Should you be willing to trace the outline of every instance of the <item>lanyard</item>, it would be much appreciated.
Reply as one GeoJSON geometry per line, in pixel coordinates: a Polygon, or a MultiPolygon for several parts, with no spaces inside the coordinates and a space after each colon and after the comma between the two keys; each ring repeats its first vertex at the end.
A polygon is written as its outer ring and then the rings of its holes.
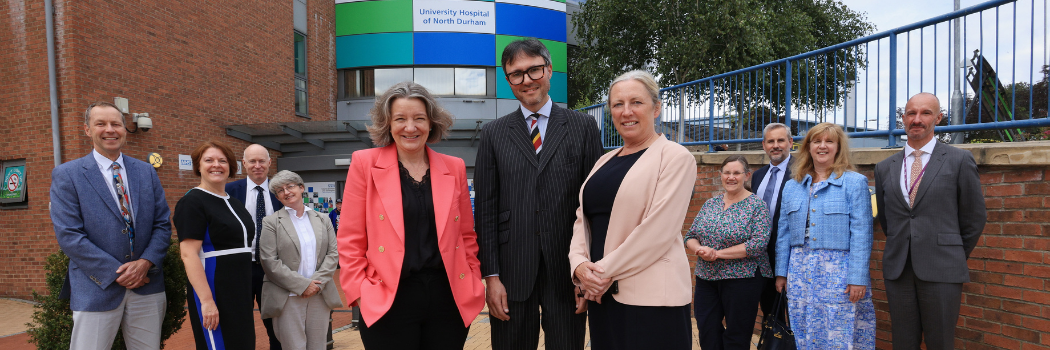
{"type": "MultiPolygon", "coordinates": [[[[924,173],[926,168],[930,164],[928,163],[923,166],[920,172],[917,177],[917,181],[909,186],[908,182],[910,175],[906,175],[905,180],[904,178],[905,185],[908,189],[908,196],[910,197],[911,193],[915,190],[916,185],[919,183],[918,179],[920,179],[924,173]]],[[[902,174],[907,167],[907,161],[902,162],[902,174]]],[[[914,157],[915,161],[922,162],[921,157],[914,157]]]]}

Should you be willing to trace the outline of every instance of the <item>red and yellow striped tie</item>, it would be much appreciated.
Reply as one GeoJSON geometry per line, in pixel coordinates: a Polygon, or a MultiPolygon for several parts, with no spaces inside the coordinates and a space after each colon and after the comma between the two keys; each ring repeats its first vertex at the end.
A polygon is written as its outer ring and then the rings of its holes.
{"type": "Polygon", "coordinates": [[[531,121],[530,126],[531,130],[531,134],[530,138],[535,149],[537,153],[538,153],[542,143],[540,132],[538,125],[538,119],[541,115],[539,113],[535,113],[530,115],[531,121]]]}

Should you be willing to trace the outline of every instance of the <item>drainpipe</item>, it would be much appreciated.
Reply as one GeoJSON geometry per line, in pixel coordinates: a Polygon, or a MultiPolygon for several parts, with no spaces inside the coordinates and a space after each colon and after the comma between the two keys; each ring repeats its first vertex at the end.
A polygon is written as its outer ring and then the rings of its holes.
{"type": "Polygon", "coordinates": [[[60,140],[59,107],[57,87],[57,74],[55,52],[54,13],[53,0],[45,0],[45,7],[47,46],[48,70],[50,94],[50,102],[51,122],[53,143],[54,163],[56,167],[62,164],[62,157],[60,140]]]}

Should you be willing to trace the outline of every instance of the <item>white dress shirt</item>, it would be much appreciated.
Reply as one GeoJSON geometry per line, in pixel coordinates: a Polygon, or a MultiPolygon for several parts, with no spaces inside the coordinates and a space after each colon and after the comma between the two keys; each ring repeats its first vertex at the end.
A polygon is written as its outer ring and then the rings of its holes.
{"type": "MultiPolygon", "coordinates": [[[[112,174],[112,165],[113,161],[100,154],[96,150],[92,150],[92,154],[97,164],[98,168],[101,173],[114,202],[119,211],[121,205],[114,184],[112,174]]],[[[124,185],[125,190],[128,194],[129,209],[127,208],[131,214],[134,224],[134,212],[130,194],[131,190],[130,182],[127,173],[122,153],[118,157],[116,161],[120,166],[119,173],[124,185]]]]}
{"type": "MultiPolygon", "coordinates": [[[[534,112],[529,110],[522,105],[519,107],[525,118],[526,126],[531,128],[530,115],[534,113],[538,113],[542,116],[538,117],[537,126],[539,127],[541,140],[545,142],[546,138],[545,132],[552,108],[553,102],[548,95],[548,100],[539,110],[534,112]]],[[[536,151],[538,154],[543,148],[542,141],[540,146],[536,151]]]]}
{"type": "Polygon", "coordinates": [[[773,186],[772,200],[767,204],[771,219],[775,212],[779,193],[782,188],[784,177],[788,169],[791,155],[789,154],[780,164],[776,165],[770,164],[770,168],[765,174],[765,178],[761,180],[759,187],[753,192],[761,198],[765,192],[766,188],[771,185],[773,186]],[[776,179],[772,179],[772,169],[774,167],[780,169],[776,175],[776,179]]]}
{"type": "MultiPolygon", "coordinates": [[[[263,190],[262,193],[264,195],[265,211],[264,217],[273,214],[274,210],[269,193],[268,180],[267,178],[262,184],[255,184],[250,177],[246,179],[246,186],[245,209],[248,211],[252,218],[252,224],[257,223],[256,212],[257,199],[259,192],[254,188],[257,186],[261,186],[263,190]]],[[[255,250],[255,245],[258,242],[253,242],[251,248],[254,253],[255,250]]],[[[253,261],[255,261],[255,257],[253,253],[253,261]]]]}
{"type": "MultiPolygon", "coordinates": [[[[910,205],[909,186],[913,185],[908,182],[912,165],[916,158],[911,154],[916,150],[906,143],[904,147],[904,151],[905,155],[903,165],[901,172],[900,182],[901,190],[906,202],[910,205]]],[[[923,151],[921,158],[922,169],[925,169],[929,162],[936,143],[936,138],[933,138],[919,149],[923,151]]],[[[915,186],[915,191],[918,191],[918,186],[915,186]]],[[[917,181],[921,184],[921,180],[917,181]]]]}
{"type": "MultiPolygon", "coordinates": [[[[309,208],[305,208],[302,216],[296,216],[296,210],[289,207],[285,207],[288,212],[298,237],[300,248],[300,262],[297,272],[305,278],[311,278],[316,269],[316,240],[310,217],[307,212],[313,210],[309,208]]],[[[290,293],[289,296],[296,296],[296,293],[290,293]]]]}

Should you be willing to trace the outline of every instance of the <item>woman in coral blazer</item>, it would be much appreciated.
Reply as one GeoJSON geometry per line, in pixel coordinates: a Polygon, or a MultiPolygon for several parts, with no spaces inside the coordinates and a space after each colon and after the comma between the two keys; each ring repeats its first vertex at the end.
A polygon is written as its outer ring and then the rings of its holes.
{"type": "Polygon", "coordinates": [[[590,300],[588,307],[592,349],[690,349],[692,344],[689,304],[691,300],[691,275],[683,241],[682,229],[697,174],[696,160],[688,150],[656,133],[654,126],[661,110],[657,84],[648,72],[631,71],[615,79],[610,87],[609,104],[614,125],[624,140],[624,147],[609,152],[598,160],[583,186],[568,257],[574,282],[583,290],[583,296],[590,300]]]}
{"type": "Polygon", "coordinates": [[[425,145],[438,141],[452,123],[452,115],[438,106],[426,89],[416,83],[404,82],[396,85],[378,98],[371,112],[373,124],[369,129],[373,142],[386,147],[354,151],[347,177],[338,237],[342,287],[351,305],[360,306],[362,319],[361,336],[366,349],[418,349],[424,346],[437,349],[462,349],[470,325],[484,306],[484,291],[477,256],[478,251],[464,163],[462,159],[437,153],[425,145]]]}

